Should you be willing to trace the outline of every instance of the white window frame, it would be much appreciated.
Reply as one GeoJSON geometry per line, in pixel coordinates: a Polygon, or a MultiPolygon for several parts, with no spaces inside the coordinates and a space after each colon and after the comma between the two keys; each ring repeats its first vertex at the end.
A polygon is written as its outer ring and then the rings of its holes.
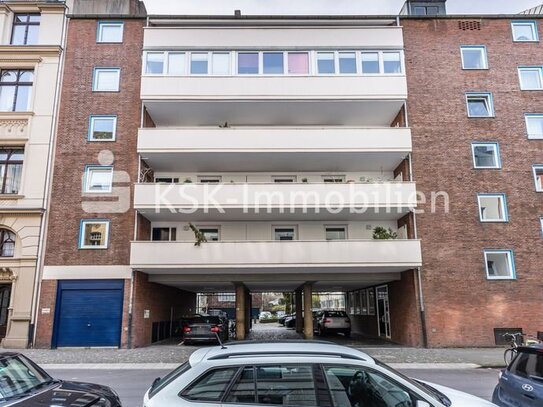
{"type": "Polygon", "coordinates": [[[124,32],[124,23],[121,21],[98,21],[97,30],[97,35],[96,42],[99,43],[114,44],[121,43],[123,42],[124,32]],[[115,41],[103,41],[102,38],[103,33],[102,30],[103,27],[109,27],[120,27],[120,39],[119,39],[115,41]]]}
{"type": "Polygon", "coordinates": [[[151,241],[169,241],[167,242],[177,241],[177,227],[163,226],[155,226],[151,227],[151,241]],[[153,239],[154,229],[167,229],[168,231],[168,240],[155,240],[153,239]],[[173,231],[175,230],[176,240],[172,239],[173,231]]]}
{"type": "Polygon", "coordinates": [[[466,103],[467,113],[469,118],[494,118],[495,116],[493,97],[492,93],[488,92],[467,92],[465,98],[466,96],[466,103]],[[489,115],[485,116],[475,116],[471,115],[469,107],[469,103],[470,99],[484,99],[486,104],[489,115]]]}
{"type": "MultiPolygon", "coordinates": [[[[196,228],[200,231],[203,229],[216,229],[218,238],[217,242],[219,242],[222,240],[221,231],[221,226],[219,225],[195,225],[196,228]]],[[[213,241],[208,241],[211,242],[215,242],[213,241]]]]}
{"type": "Polygon", "coordinates": [[[532,170],[533,170],[533,174],[535,187],[536,192],[543,192],[543,186],[538,185],[537,180],[537,173],[539,169],[543,174],[543,165],[533,165],[532,170]]]}
{"type": "Polygon", "coordinates": [[[543,67],[541,66],[520,66],[522,67],[518,67],[518,72],[520,89],[523,90],[529,91],[538,90],[543,90],[543,67]],[[540,87],[538,88],[532,88],[524,87],[523,85],[522,76],[522,72],[526,72],[524,71],[537,71],[539,74],[540,87]]]}
{"type": "Polygon", "coordinates": [[[511,23],[511,27],[513,39],[513,42],[539,42],[538,26],[536,21],[534,20],[518,20],[516,21],[512,21],[511,23]],[[515,27],[520,25],[525,26],[530,26],[532,30],[533,38],[534,39],[528,40],[519,40],[515,38],[515,27]]]}
{"type": "Polygon", "coordinates": [[[527,134],[528,139],[543,139],[543,133],[538,135],[530,135],[529,130],[529,125],[528,123],[530,118],[538,118],[542,120],[543,122],[543,114],[531,113],[525,113],[526,134],[527,134]]]}
{"type": "Polygon", "coordinates": [[[89,124],[88,141],[95,142],[111,142],[116,140],[117,120],[117,116],[113,115],[91,115],[89,119],[89,124]],[[94,138],[94,134],[95,120],[97,119],[111,119],[113,122],[113,127],[112,138],[108,139],[98,139],[94,138]]]}
{"type": "Polygon", "coordinates": [[[473,142],[471,146],[472,146],[472,153],[473,163],[474,169],[502,169],[501,156],[499,147],[499,143],[495,142],[473,142]],[[476,161],[475,150],[477,146],[492,146],[494,149],[496,162],[496,166],[478,166],[476,161]]]}
{"type": "Polygon", "coordinates": [[[95,194],[104,194],[112,192],[113,184],[113,177],[114,171],[113,166],[107,165],[85,165],[84,188],[84,193],[95,194]],[[105,171],[107,169],[110,175],[109,182],[108,190],[98,191],[90,189],[91,185],[90,183],[92,178],[92,171],[105,171]]]}
{"type": "Polygon", "coordinates": [[[272,240],[275,241],[281,242],[282,241],[275,238],[275,234],[277,229],[293,229],[294,234],[293,236],[293,240],[291,241],[297,241],[298,239],[298,226],[296,225],[273,225],[272,228],[272,240]]]}
{"type": "Polygon", "coordinates": [[[489,68],[487,52],[486,46],[482,45],[465,45],[461,46],[461,53],[462,69],[465,70],[488,70],[489,68]],[[483,61],[483,67],[481,68],[474,68],[466,67],[465,65],[464,52],[466,50],[478,50],[481,52],[483,61]]]}
{"type": "Polygon", "coordinates": [[[121,68],[111,67],[95,67],[93,71],[93,75],[92,90],[94,92],[120,92],[121,68]],[[98,77],[100,72],[117,72],[117,84],[116,89],[98,89],[98,77]]]}
{"type": "Polygon", "coordinates": [[[486,277],[489,280],[516,280],[516,274],[514,258],[514,254],[512,250],[505,250],[485,249],[483,253],[484,253],[484,258],[486,277]],[[509,265],[509,272],[510,270],[509,276],[491,276],[489,272],[488,265],[488,254],[504,254],[507,256],[507,260],[509,265]]]}
{"type": "Polygon", "coordinates": [[[85,249],[85,250],[89,249],[93,250],[102,249],[108,249],[109,245],[110,220],[102,219],[83,219],[80,223],[79,241],[78,245],[79,249],[85,249]],[[106,224],[105,231],[105,236],[104,240],[106,245],[97,246],[89,245],[88,246],[84,245],[85,237],[85,224],[106,224]]]}
{"type": "Polygon", "coordinates": [[[508,208],[506,195],[503,193],[479,193],[477,196],[478,202],[479,218],[481,223],[506,223],[509,221],[508,216],[508,208]],[[481,203],[481,198],[498,198],[501,207],[501,211],[504,217],[500,219],[499,218],[495,219],[483,219],[483,213],[481,203]]]}
{"type": "Polygon", "coordinates": [[[338,225],[332,224],[326,224],[325,226],[324,224],[325,240],[328,241],[334,241],[341,240],[339,241],[347,240],[349,239],[348,234],[348,225],[342,224],[336,224],[338,225]],[[331,228],[343,229],[345,234],[345,238],[343,239],[327,239],[326,236],[327,231],[330,227],[331,228]]]}

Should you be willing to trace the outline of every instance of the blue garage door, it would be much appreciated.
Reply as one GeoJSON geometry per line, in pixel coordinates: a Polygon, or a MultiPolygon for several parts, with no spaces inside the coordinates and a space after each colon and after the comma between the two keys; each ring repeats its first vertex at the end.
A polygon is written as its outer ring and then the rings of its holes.
{"type": "Polygon", "coordinates": [[[77,281],[66,280],[59,282],[55,318],[55,332],[53,336],[53,347],[120,346],[124,280],[99,280],[77,281]]]}

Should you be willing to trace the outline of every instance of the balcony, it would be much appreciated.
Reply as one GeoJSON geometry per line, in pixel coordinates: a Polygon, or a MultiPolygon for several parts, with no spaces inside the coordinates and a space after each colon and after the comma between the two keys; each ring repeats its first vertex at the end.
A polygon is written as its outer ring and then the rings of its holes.
{"type": "Polygon", "coordinates": [[[289,184],[277,183],[172,184],[135,184],[134,208],[151,221],[177,221],[282,220],[350,220],[354,219],[397,220],[416,207],[416,188],[413,182],[388,182],[386,183],[293,183],[289,184]]]}
{"type": "Polygon", "coordinates": [[[192,171],[196,169],[201,172],[258,171],[329,171],[374,170],[393,171],[411,150],[411,130],[407,128],[389,128],[301,127],[295,128],[273,127],[265,129],[259,128],[229,128],[205,127],[203,128],[144,128],[139,130],[138,141],[138,150],[149,166],[156,171],[173,172],[192,171]]]}
{"type": "Polygon", "coordinates": [[[419,240],[344,240],[336,241],[228,241],[203,243],[200,247],[196,247],[192,241],[164,242],[135,241],[131,243],[131,267],[152,274],[186,274],[203,272],[213,274],[212,268],[221,274],[237,274],[245,271],[255,274],[273,273],[278,274],[295,273],[345,273],[354,272],[358,274],[369,273],[394,273],[421,266],[421,248],[419,240]]]}

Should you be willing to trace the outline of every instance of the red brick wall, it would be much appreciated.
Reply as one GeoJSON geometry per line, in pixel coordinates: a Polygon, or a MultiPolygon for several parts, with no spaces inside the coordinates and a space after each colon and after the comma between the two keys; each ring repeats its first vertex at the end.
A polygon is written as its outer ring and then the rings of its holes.
{"type": "MultiPolygon", "coordinates": [[[[137,134],[141,116],[140,87],[142,44],[144,20],[125,20],[123,44],[96,44],[97,20],[71,19],[69,24],[56,150],[50,212],[45,260],[45,265],[81,265],[85,264],[108,265],[129,265],[130,242],[134,232],[134,214],[132,208],[123,213],[85,213],[82,209],[82,177],[86,164],[98,164],[98,153],[103,150],[110,150],[114,155],[114,171],[128,173],[132,182],[137,182],[138,163],[136,150],[137,134]],[[108,250],[78,250],[80,219],[105,218],[111,220],[108,250]],[[90,114],[117,114],[117,133],[115,142],[87,142],[89,119],[90,114]],[[92,92],[93,67],[121,67],[120,92],[92,92]]],[[[118,186],[123,186],[132,191],[131,183],[127,182],[118,186]]]]}
{"type": "Polygon", "coordinates": [[[36,325],[36,339],[34,343],[35,348],[51,348],[52,335],[54,320],[56,300],[57,290],[57,280],[43,280],[41,283],[41,289],[38,312],[38,317],[36,325]],[[50,308],[50,314],[42,314],[41,311],[44,308],[50,308]]]}
{"type": "Polygon", "coordinates": [[[422,333],[420,315],[419,297],[417,291],[416,274],[414,270],[406,271],[401,274],[401,280],[392,282],[388,284],[390,308],[391,336],[392,341],[398,343],[411,346],[422,346],[422,333]]]}
{"type": "Polygon", "coordinates": [[[136,272],[134,280],[134,301],[132,321],[132,337],[130,347],[142,347],[150,344],[152,337],[152,328],[153,322],[170,321],[173,306],[174,321],[184,315],[195,313],[196,301],[196,294],[181,290],[176,288],[154,283],[148,281],[148,275],[140,272],[136,272]],[[150,310],[150,318],[144,318],[144,310],[150,310]]]}
{"type": "Polygon", "coordinates": [[[423,261],[422,272],[429,345],[433,347],[474,345],[485,346],[494,344],[493,327],[522,327],[529,335],[543,329],[543,292],[541,264],[543,249],[539,219],[543,214],[543,195],[535,193],[531,165],[543,162],[543,140],[527,140],[523,113],[543,112],[543,93],[520,91],[517,70],[518,65],[542,65],[541,43],[513,43],[509,19],[481,19],[481,30],[466,31],[460,30],[456,19],[427,20],[403,19],[409,97],[408,104],[409,120],[413,135],[413,169],[418,191],[426,194],[429,203],[419,205],[426,213],[417,215],[418,235],[422,239],[423,261]],[[510,281],[490,281],[486,279],[483,249],[513,249],[515,256],[517,279],[510,281]],[[506,192],[510,219],[508,223],[482,224],[478,219],[477,192],[506,192]],[[471,147],[472,141],[497,141],[500,145],[503,170],[473,170],[471,147]],[[468,119],[464,93],[469,91],[488,91],[493,93],[496,117],[487,119],[468,119]],[[482,71],[462,71],[461,66],[460,45],[486,45],[490,69],[482,71]],[[430,215],[430,191],[446,191],[450,197],[450,213],[444,214],[440,204],[438,213],[430,215]]]}

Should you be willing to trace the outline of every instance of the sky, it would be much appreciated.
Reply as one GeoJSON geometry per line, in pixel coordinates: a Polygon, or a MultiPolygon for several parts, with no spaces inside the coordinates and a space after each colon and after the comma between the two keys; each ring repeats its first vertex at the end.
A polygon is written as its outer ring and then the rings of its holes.
{"type": "MultiPolygon", "coordinates": [[[[183,14],[187,15],[198,14],[216,14],[231,15],[235,9],[241,10],[243,14],[263,14],[267,15],[278,14],[367,14],[394,15],[398,13],[405,0],[143,0],[149,14],[183,14]]],[[[543,0],[447,0],[448,14],[514,14],[537,5],[543,4],[543,0]]]]}

